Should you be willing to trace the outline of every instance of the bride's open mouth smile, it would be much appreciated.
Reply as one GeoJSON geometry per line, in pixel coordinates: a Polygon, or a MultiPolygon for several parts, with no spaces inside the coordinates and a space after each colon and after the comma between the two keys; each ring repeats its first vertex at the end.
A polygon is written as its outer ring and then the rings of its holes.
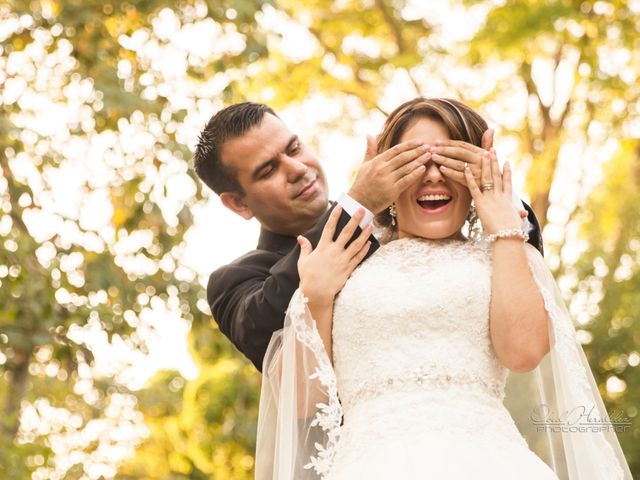
{"type": "Polygon", "coordinates": [[[424,193],[417,197],[416,202],[422,212],[429,215],[442,213],[448,209],[452,202],[453,197],[448,192],[435,192],[433,193],[424,193]]]}

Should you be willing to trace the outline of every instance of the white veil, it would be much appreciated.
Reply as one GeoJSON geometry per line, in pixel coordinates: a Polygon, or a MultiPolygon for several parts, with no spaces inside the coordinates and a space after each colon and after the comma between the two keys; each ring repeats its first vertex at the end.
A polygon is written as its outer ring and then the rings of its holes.
{"type": "MultiPolygon", "coordinates": [[[[575,335],[575,330],[556,283],[539,252],[527,245],[527,253],[530,269],[543,298],[550,322],[550,351],[536,369],[525,374],[510,374],[506,384],[505,404],[532,450],[552,468],[560,479],[579,480],[633,480],[614,430],[625,426],[611,424],[584,353],[575,335]]],[[[341,429],[342,411],[336,387],[336,376],[302,294],[298,289],[290,302],[283,328],[274,334],[264,360],[256,456],[256,480],[283,480],[322,479],[330,471],[341,429]]]]}
{"type": "Polygon", "coordinates": [[[519,428],[534,451],[547,462],[560,478],[587,480],[603,479],[632,479],[631,473],[617,438],[615,431],[626,427],[625,423],[615,423],[610,420],[583,350],[576,338],[574,327],[555,280],[539,252],[532,247],[526,249],[530,270],[543,298],[550,322],[551,349],[537,368],[524,375],[510,374],[506,390],[505,403],[519,428]],[[523,393],[519,390],[518,385],[527,385],[532,394],[522,403],[523,393]],[[522,414],[522,404],[527,407],[526,418],[522,414]]]}
{"type": "Polygon", "coordinates": [[[257,435],[255,479],[260,480],[290,479],[294,480],[319,479],[329,472],[339,437],[342,418],[342,408],[338,398],[335,374],[314,321],[306,305],[307,300],[299,289],[294,293],[288,308],[283,329],[276,331],[273,335],[264,358],[257,435]]]}

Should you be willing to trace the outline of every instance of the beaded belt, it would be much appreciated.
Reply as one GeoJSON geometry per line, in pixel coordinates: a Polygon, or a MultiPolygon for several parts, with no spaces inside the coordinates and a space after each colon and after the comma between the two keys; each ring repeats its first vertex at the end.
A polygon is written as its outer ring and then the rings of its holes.
{"type": "Polygon", "coordinates": [[[503,382],[487,380],[479,375],[468,372],[455,373],[435,372],[421,366],[406,374],[396,374],[362,382],[349,397],[349,405],[361,400],[379,395],[393,390],[399,386],[420,386],[425,385],[438,387],[444,389],[451,387],[470,389],[475,390],[479,387],[483,391],[502,400],[504,389],[503,382]]]}

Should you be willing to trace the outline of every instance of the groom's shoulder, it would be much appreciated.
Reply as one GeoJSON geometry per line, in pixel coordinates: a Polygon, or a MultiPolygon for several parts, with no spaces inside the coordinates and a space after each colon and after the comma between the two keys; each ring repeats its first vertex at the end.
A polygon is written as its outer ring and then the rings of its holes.
{"type": "Polygon", "coordinates": [[[209,275],[208,291],[224,290],[235,284],[242,282],[256,275],[265,274],[271,267],[281,256],[275,252],[258,249],[254,249],[237,258],[231,262],[218,268],[209,275]]]}

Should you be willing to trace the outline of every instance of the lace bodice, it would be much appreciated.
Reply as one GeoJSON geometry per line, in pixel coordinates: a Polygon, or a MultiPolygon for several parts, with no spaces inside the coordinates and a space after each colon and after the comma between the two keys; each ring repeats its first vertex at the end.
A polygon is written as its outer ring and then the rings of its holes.
{"type": "Polygon", "coordinates": [[[351,408],[362,401],[391,391],[424,390],[456,393],[460,388],[485,396],[502,400],[507,372],[496,357],[489,337],[489,308],[491,288],[491,254],[489,245],[482,242],[450,240],[400,239],[384,245],[352,274],[335,303],[333,326],[333,351],[338,390],[346,419],[351,408]]]}
{"type": "Polygon", "coordinates": [[[549,356],[529,377],[516,376],[517,386],[510,382],[508,400],[517,400],[507,409],[503,402],[508,371],[497,358],[490,339],[489,322],[492,264],[491,244],[479,241],[404,239],[385,244],[355,270],[335,301],[333,321],[333,366],[326,352],[301,290],[294,293],[281,331],[275,332],[265,356],[256,455],[256,479],[312,479],[333,480],[406,478],[495,479],[555,480],[559,478],[540,457],[531,451],[510,413],[516,412],[530,439],[556,472],[571,471],[561,478],[602,480],[632,478],[614,433],[606,434],[603,430],[567,432],[531,432],[531,418],[524,418],[538,403],[551,401],[559,413],[592,408],[604,419],[607,414],[552,275],[537,252],[527,250],[529,268],[543,298],[550,322],[552,346],[549,356]]]}

